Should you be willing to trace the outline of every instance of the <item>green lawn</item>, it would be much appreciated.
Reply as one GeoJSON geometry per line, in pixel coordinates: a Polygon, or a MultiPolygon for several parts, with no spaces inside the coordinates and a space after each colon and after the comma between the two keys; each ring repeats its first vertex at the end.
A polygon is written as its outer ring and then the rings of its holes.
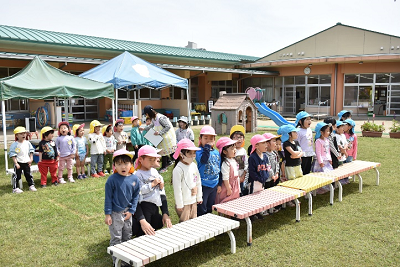
{"type": "MultiPolygon", "coordinates": [[[[307,216],[307,200],[301,199],[301,223],[295,223],[295,208],[288,208],[253,223],[253,246],[248,247],[246,243],[246,224],[242,220],[240,228],[234,231],[237,243],[237,254],[231,254],[229,237],[225,234],[202,243],[190,250],[179,252],[148,265],[149,266],[323,266],[400,266],[400,214],[398,201],[399,197],[399,153],[400,141],[387,138],[365,138],[359,137],[359,159],[363,160],[381,162],[380,172],[381,182],[379,186],[375,186],[375,171],[368,171],[363,174],[364,184],[363,193],[358,193],[358,182],[344,185],[343,202],[338,203],[336,191],[334,206],[329,205],[329,194],[319,195],[313,199],[313,216],[307,216]]],[[[11,194],[10,176],[6,176],[2,170],[0,186],[1,207],[3,211],[0,220],[0,266],[112,266],[111,257],[105,252],[109,242],[108,228],[104,223],[103,207],[105,178],[91,178],[71,184],[61,185],[57,187],[49,186],[45,189],[40,189],[40,175],[33,175],[39,192],[29,192],[24,178],[24,193],[19,195],[11,194]]],[[[169,182],[171,178],[172,167],[164,176],[172,221],[177,224],[178,219],[174,210],[173,192],[169,182]]],[[[0,154],[0,169],[4,170],[4,150],[0,154]]],[[[248,146],[251,134],[246,134],[246,145],[248,146]]],[[[198,136],[198,129],[194,135],[198,136]]]]}

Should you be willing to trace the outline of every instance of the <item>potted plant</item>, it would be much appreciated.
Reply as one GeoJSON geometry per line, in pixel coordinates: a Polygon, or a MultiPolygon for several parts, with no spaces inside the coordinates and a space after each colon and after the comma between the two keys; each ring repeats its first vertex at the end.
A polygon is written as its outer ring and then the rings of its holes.
{"type": "Polygon", "coordinates": [[[385,129],[384,125],[378,125],[373,122],[369,122],[369,121],[361,125],[362,135],[362,136],[367,137],[381,137],[383,132],[385,129]]]}
{"type": "Polygon", "coordinates": [[[393,123],[391,127],[390,126],[390,130],[389,134],[390,138],[400,138],[400,124],[395,120],[393,120],[393,123]]]}

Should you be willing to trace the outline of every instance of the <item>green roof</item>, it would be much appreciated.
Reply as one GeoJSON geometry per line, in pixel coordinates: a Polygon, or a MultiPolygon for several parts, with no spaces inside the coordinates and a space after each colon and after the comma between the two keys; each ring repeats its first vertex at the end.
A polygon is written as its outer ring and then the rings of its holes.
{"type": "Polygon", "coordinates": [[[153,44],[122,40],[98,37],[74,34],[49,31],[11,26],[4,25],[0,25],[0,40],[9,40],[30,42],[37,43],[61,45],[66,46],[91,48],[112,50],[127,51],[137,54],[150,54],[177,57],[193,58],[215,60],[239,62],[242,61],[254,61],[260,57],[256,57],[209,51],[204,50],[153,44]]]}

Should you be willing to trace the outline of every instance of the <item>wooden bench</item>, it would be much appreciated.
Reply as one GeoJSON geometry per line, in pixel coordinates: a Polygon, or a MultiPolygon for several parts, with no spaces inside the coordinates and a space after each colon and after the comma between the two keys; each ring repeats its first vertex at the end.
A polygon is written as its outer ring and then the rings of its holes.
{"type": "Polygon", "coordinates": [[[248,246],[252,246],[252,224],[250,218],[253,215],[293,200],[296,202],[296,220],[300,221],[300,207],[297,198],[304,195],[304,192],[297,190],[285,190],[267,189],[258,192],[235,199],[231,201],[219,204],[214,205],[213,208],[216,212],[240,219],[245,219],[247,226],[247,242],[248,246]]]}
{"type": "Polygon", "coordinates": [[[158,230],[154,236],[147,235],[138,237],[114,246],[107,247],[107,252],[114,257],[116,257],[115,266],[121,266],[121,260],[134,266],[144,266],[144,265],[182,250],[221,234],[228,233],[231,243],[231,253],[236,253],[236,241],[232,231],[240,226],[240,222],[219,216],[210,213],[175,225],[171,228],[165,228],[158,230]]]}

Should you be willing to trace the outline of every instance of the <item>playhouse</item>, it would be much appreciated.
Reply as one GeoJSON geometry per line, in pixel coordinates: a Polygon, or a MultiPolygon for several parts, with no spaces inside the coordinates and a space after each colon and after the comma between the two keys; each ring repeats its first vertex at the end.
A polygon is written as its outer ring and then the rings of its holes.
{"type": "Polygon", "coordinates": [[[255,132],[257,125],[257,109],[253,101],[249,98],[249,94],[245,93],[222,93],[214,105],[211,109],[212,126],[213,126],[217,134],[229,134],[231,127],[235,125],[241,125],[245,128],[246,132],[255,132]]]}

